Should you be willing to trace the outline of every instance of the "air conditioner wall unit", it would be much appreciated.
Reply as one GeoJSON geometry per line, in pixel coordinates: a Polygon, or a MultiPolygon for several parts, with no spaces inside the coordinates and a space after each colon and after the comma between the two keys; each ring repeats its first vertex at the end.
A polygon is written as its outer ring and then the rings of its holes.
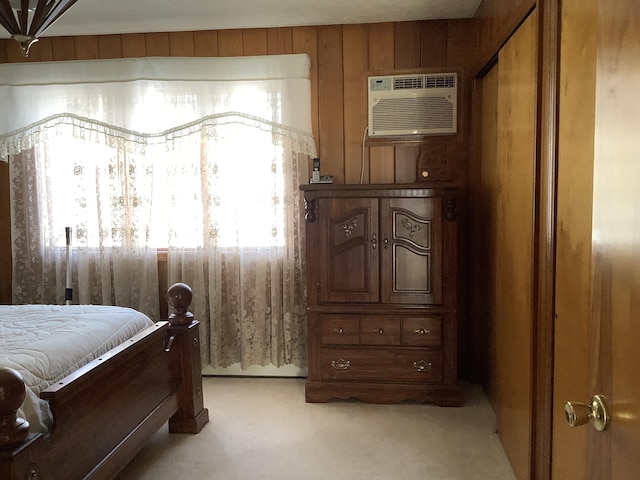
{"type": "Polygon", "coordinates": [[[411,135],[440,135],[457,133],[457,73],[438,73],[436,74],[410,74],[368,77],[368,133],[370,137],[377,137],[411,135]]]}

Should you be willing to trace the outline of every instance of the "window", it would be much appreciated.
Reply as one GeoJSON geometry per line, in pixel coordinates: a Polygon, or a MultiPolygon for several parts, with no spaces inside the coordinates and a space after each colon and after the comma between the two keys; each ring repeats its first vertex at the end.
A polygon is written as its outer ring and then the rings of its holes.
{"type": "Polygon", "coordinates": [[[47,247],[65,246],[65,226],[73,226],[77,244],[89,247],[116,247],[122,245],[148,245],[158,247],[200,248],[213,241],[217,246],[276,247],[285,244],[285,189],[292,173],[284,162],[291,152],[284,152],[283,135],[294,137],[304,153],[312,156],[314,149],[310,131],[310,93],[307,56],[288,55],[259,58],[191,59],[168,58],[81,62],[56,62],[51,65],[10,65],[5,86],[0,85],[0,99],[21,105],[19,120],[0,119],[0,128],[6,132],[14,124],[15,130],[0,136],[0,150],[9,153],[34,146],[37,159],[38,195],[46,199],[46,209],[38,209],[47,247]],[[181,228],[167,228],[167,218],[180,218],[181,228]]]}
{"type": "Polygon", "coordinates": [[[186,146],[174,151],[166,151],[158,147],[144,153],[123,152],[107,146],[73,138],[55,138],[47,143],[45,152],[38,156],[43,160],[37,170],[42,195],[50,200],[50,206],[44,213],[45,238],[50,239],[52,247],[65,245],[65,226],[74,226],[76,242],[85,247],[117,247],[126,242],[163,248],[169,247],[196,248],[205,246],[207,237],[221,247],[275,247],[284,245],[284,221],[285,173],[283,148],[271,132],[239,123],[230,123],[220,128],[215,140],[186,146]],[[167,224],[167,218],[180,219],[180,228],[167,224]]]}

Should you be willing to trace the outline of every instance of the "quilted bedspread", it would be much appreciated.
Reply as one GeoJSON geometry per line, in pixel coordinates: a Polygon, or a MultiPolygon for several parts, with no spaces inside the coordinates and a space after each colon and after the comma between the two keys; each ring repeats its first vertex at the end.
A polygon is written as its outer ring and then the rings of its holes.
{"type": "Polygon", "coordinates": [[[0,366],[13,368],[21,374],[26,384],[26,399],[18,414],[29,421],[31,432],[48,432],[52,424],[52,417],[47,403],[39,398],[39,392],[153,324],[147,316],[135,310],[123,307],[88,305],[16,305],[12,306],[0,306],[0,366]]]}

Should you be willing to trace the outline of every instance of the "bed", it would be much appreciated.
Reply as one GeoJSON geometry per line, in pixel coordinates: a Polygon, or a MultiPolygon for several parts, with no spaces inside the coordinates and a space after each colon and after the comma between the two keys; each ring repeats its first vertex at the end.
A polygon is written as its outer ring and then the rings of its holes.
{"type": "Polygon", "coordinates": [[[1,341],[0,362],[0,476],[2,480],[113,479],[161,426],[168,421],[171,433],[198,433],[208,421],[208,412],[203,403],[198,323],[187,310],[192,298],[191,290],[185,284],[174,284],[166,294],[174,312],[168,320],[155,323],[132,309],[97,306],[15,306],[11,314],[0,311],[5,320],[0,326],[1,341]],[[42,328],[42,317],[45,313],[58,332],[62,332],[62,344],[52,351],[55,336],[42,328]],[[22,343],[12,340],[14,331],[21,333],[22,343]],[[124,317],[124,322],[116,324],[115,317],[124,317]],[[94,329],[88,334],[87,324],[94,329]]]}

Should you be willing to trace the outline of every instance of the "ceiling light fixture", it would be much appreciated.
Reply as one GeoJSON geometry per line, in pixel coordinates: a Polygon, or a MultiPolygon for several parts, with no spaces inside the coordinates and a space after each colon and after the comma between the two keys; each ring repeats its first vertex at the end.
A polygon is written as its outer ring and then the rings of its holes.
{"type": "Polygon", "coordinates": [[[78,0],[0,0],[0,24],[10,33],[12,38],[18,42],[25,56],[29,56],[29,50],[32,44],[38,41],[38,37],[53,23],[74,4],[78,0]]]}

